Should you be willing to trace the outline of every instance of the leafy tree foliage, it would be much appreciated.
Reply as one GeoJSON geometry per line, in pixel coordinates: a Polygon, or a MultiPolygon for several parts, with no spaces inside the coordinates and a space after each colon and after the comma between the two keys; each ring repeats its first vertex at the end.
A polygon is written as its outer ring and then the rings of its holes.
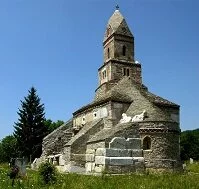
{"type": "Polygon", "coordinates": [[[56,122],[54,122],[50,119],[46,119],[48,120],[45,120],[44,124],[45,122],[45,124],[48,129],[48,133],[50,133],[59,127],[64,124],[64,121],[59,120],[56,122]]]}
{"type": "Polygon", "coordinates": [[[0,162],[9,162],[10,160],[10,158],[14,158],[17,157],[17,143],[16,139],[13,135],[9,135],[2,139],[2,141],[0,143],[0,162]]]}
{"type": "Polygon", "coordinates": [[[42,163],[39,167],[39,174],[44,182],[46,184],[55,182],[57,178],[56,179],[57,175],[57,170],[54,165],[48,162],[46,162],[42,163]]]}
{"type": "Polygon", "coordinates": [[[46,136],[47,132],[47,128],[44,123],[45,119],[44,105],[40,103],[40,99],[36,93],[36,90],[33,86],[28,92],[27,98],[26,96],[22,102],[21,100],[21,107],[18,112],[19,117],[18,122],[15,123],[14,128],[14,136],[16,137],[17,141],[18,150],[19,150],[21,156],[24,156],[28,158],[29,158],[31,154],[32,160],[35,158],[40,156],[42,151],[42,139],[46,136]]]}
{"type": "Polygon", "coordinates": [[[192,158],[196,160],[199,160],[199,129],[197,129],[195,130],[185,131],[181,133],[181,156],[182,160],[189,160],[187,159],[192,158]]]}

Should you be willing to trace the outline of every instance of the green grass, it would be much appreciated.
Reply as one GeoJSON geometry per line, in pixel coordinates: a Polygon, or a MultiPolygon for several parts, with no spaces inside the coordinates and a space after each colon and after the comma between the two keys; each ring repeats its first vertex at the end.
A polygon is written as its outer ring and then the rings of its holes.
{"type": "Polygon", "coordinates": [[[188,164],[187,171],[193,173],[198,173],[199,175],[199,162],[197,162],[193,164],[188,164]]]}
{"type": "MultiPolygon", "coordinates": [[[[66,189],[125,189],[183,189],[199,189],[199,165],[197,164],[187,166],[188,172],[183,174],[160,174],[138,175],[134,174],[130,175],[112,176],[108,175],[98,176],[94,176],[71,174],[59,174],[57,182],[54,184],[48,185],[44,185],[38,176],[38,172],[30,170],[27,171],[27,177],[22,179],[18,178],[15,183],[14,188],[21,189],[66,189]]],[[[7,189],[12,188],[11,184],[11,180],[7,176],[9,169],[7,165],[0,165],[0,189],[7,189]]]]}

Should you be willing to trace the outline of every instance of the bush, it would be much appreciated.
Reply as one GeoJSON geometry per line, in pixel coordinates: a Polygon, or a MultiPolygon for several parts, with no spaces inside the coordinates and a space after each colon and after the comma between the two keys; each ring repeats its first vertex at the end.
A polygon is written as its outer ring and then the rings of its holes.
{"type": "Polygon", "coordinates": [[[39,174],[44,182],[46,184],[50,183],[54,183],[56,180],[57,175],[57,171],[55,167],[55,166],[48,162],[44,162],[46,163],[42,163],[39,167],[39,174]]]}

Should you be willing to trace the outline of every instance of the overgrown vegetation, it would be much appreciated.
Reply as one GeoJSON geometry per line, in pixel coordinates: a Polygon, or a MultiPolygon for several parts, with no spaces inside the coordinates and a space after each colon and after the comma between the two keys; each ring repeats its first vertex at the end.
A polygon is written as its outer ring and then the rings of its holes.
{"type": "MultiPolygon", "coordinates": [[[[45,184],[40,181],[41,179],[39,172],[30,170],[29,169],[27,173],[27,177],[23,178],[19,178],[15,180],[14,188],[19,189],[195,189],[199,188],[199,168],[198,164],[187,165],[188,172],[179,174],[161,174],[135,175],[137,174],[114,176],[109,175],[97,176],[84,175],[70,174],[58,174],[56,183],[52,183],[45,184]],[[194,170],[194,172],[190,171],[194,170]]],[[[9,169],[7,165],[0,165],[0,189],[7,189],[12,188],[12,182],[7,175],[9,169]]]]}
{"type": "Polygon", "coordinates": [[[195,129],[197,130],[191,130],[183,131],[181,134],[181,156],[182,160],[188,160],[189,158],[193,158],[195,160],[199,160],[199,129],[195,129]]]}
{"type": "Polygon", "coordinates": [[[55,166],[48,162],[45,162],[41,164],[39,168],[39,174],[42,179],[42,181],[46,184],[51,183],[55,183],[57,178],[56,178],[58,173],[57,172],[56,168],[55,167],[55,166]]]}
{"type": "Polygon", "coordinates": [[[9,135],[2,139],[2,141],[0,143],[0,162],[5,162],[9,161],[11,157],[14,158],[18,156],[17,149],[17,143],[16,139],[13,135],[9,135]]]}

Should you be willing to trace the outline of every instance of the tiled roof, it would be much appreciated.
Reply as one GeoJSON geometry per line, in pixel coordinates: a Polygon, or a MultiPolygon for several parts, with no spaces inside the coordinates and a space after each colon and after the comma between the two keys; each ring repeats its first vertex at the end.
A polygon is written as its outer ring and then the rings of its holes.
{"type": "MultiPolygon", "coordinates": [[[[125,35],[131,37],[133,36],[129,29],[127,24],[124,18],[120,12],[119,10],[115,10],[115,11],[111,17],[110,18],[107,25],[107,28],[111,28],[110,29],[111,34],[115,33],[125,35]]],[[[106,32],[105,31],[104,40],[104,42],[107,38],[108,37],[106,32]]]]}
{"type": "Polygon", "coordinates": [[[84,106],[72,114],[75,115],[84,111],[88,109],[105,103],[110,101],[114,101],[126,103],[130,103],[133,102],[132,95],[132,90],[131,85],[133,85],[140,91],[142,95],[148,99],[148,100],[156,105],[161,106],[167,106],[174,107],[178,108],[180,106],[176,104],[159,96],[155,95],[147,90],[148,89],[144,86],[139,85],[136,83],[130,78],[128,78],[126,77],[121,80],[109,90],[106,92],[101,96],[85,106],[84,106]],[[125,90],[125,91],[121,89],[125,88],[125,90]],[[124,85],[128,85],[125,87],[124,86],[124,85]],[[121,88],[119,87],[122,86],[121,88]]]}
{"type": "Polygon", "coordinates": [[[144,94],[149,100],[155,104],[163,106],[167,106],[178,107],[180,106],[170,101],[163,98],[152,93],[148,91],[145,91],[144,94]]]}

